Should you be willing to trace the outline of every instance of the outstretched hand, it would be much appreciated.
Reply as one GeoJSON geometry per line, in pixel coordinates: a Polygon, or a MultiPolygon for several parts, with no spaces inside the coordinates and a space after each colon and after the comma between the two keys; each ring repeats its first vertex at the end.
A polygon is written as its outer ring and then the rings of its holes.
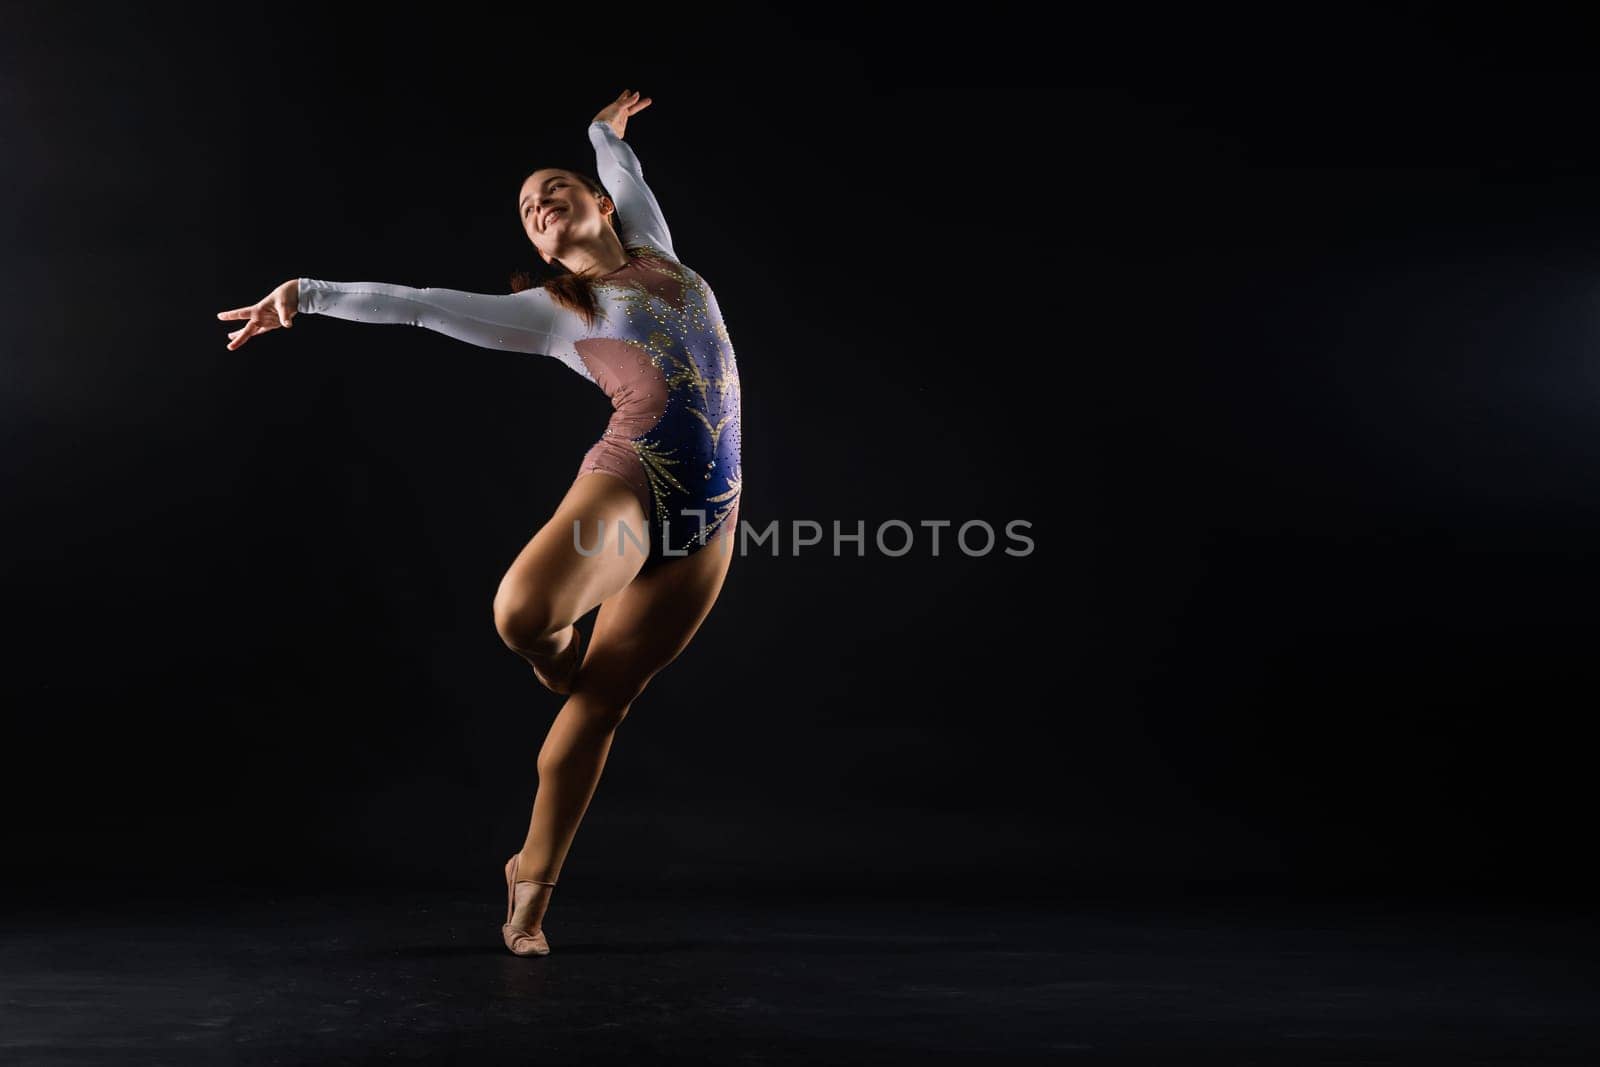
{"type": "Polygon", "coordinates": [[[230,341],[227,346],[230,351],[235,350],[256,334],[274,329],[291,327],[294,317],[298,312],[298,277],[282,284],[256,304],[218,313],[219,320],[248,319],[245,326],[228,334],[230,341]]]}
{"type": "Polygon", "coordinates": [[[604,121],[610,125],[618,138],[624,138],[627,118],[651,104],[651,98],[641,98],[637,91],[624,90],[619,97],[600,111],[591,122],[604,121]]]}

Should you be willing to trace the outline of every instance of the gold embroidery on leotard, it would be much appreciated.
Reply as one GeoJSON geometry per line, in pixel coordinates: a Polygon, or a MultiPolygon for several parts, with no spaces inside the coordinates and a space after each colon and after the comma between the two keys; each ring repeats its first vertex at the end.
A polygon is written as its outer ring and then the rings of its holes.
{"type": "Polygon", "coordinates": [[[718,372],[715,382],[718,392],[719,404],[725,407],[729,404],[728,396],[731,392],[736,403],[739,391],[738,378],[731,348],[725,345],[719,347],[717,355],[718,365],[718,372]]]}
{"type": "Polygon", "coordinates": [[[707,498],[709,503],[722,504],[713,514],[707,522],[706,533],[707,538],[718,528],[731,513],[739,497],[742,486],[742,471],[736,470],[728,482],[730,487],[726,492],[707,498]]]}
{"type": "Polygon", "coordinates": [[[671,360],[675,368],[667,374],[666,383],[670,389],[686,384],[692,385],[700,394],[702,403],[705,403],[707,380],[692,358],[679,358],[672,355],[671,360]]]}
{"type": "Polygon", "coordinates": [[[686,406],[687,410],[698,418],[705,426],[710,436],[712,450],[716,449],[721,434],[723,430],[733,417],[732,413],[724,415],[720,421],[713,427],[707,415],[692,406],[686,406]]]}
{"type": "Polygon", "coordinates": [[[632,444],[645,470],[650,483],[658,519],[667,519],[668,515],[664,502],[665,486],[670,486],[680,493],[688,493],[669,468],[677,464],[679,460],[671,457],[674,450],[665,450],[659,444],[644,437],[632,438],[632,444]]]}

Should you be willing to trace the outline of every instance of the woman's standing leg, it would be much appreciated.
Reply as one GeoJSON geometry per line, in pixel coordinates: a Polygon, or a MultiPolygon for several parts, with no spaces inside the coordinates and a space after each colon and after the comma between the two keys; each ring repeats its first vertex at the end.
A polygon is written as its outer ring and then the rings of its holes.
{"type": "MultiPolygon", "coordinates": [[[[591,644],[584,656],[572,693],[555,719],[538,756],[539,785],[519,865],[519,877],[554,883],[600,778],[616,730],[652,677],[683,652],[718,598],[735,550],[738,506],[708,544],[687,557],[665,560],[638,575],[632,583],[601,604],[591,644]]],[[[512,924],[531,931],[539,928],[553,888],[518,885],[512,924]]]]}

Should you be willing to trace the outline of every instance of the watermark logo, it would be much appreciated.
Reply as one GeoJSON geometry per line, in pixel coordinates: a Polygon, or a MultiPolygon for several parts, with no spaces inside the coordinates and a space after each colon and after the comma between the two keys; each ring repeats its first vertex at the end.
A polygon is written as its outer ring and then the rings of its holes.
{"type": "MultiPolygon", "coordinates": [[[[786,538],[782,521],[774,519],[761,528],[741,518],[736,531],[724,524],[706,541],[706,513],[699,509],[683,509],[682,516],[698,520],[699,530],[690,541],[697,546],[715,542],[726,555],[736,540],[740,557],[750,554],[750,547],[774,557],[826,552],[838,558],[847,555],[866,557],[869,542],[879,555],[896,558],[923,551],[934,557],[955,552],[974,558],[998,553],[1018,558],[1032,555],[1036,542],[1025,532],[1033,527],[1030,520],[1012,519],[1003,524],[1006,543],[1002,545],[995,526],[986,520],[920,519],[913,523],[897,518],[877,522],[869,537],[866,520],[855,520],[852,533],[842,520],[831,520],[831,537],[827,536],[829,527],[813,519],[790,519],[786,538]]],[[[599,528],[586,537],[582,530],[595,524],[573,520],[573,543],[579,554],[590,558],[606,550],[608,521],[596,520],[599,528]]],[[[622,556],[628,543],[641,553],[647,552],[647,533],[634,530],[631,524],[621,519],[613,524],[615,551],[622,556]]],[[[670,522],[660,521],[662,556],[679,557],[689,554],[690,549],[671,549],[670,522]]]]}

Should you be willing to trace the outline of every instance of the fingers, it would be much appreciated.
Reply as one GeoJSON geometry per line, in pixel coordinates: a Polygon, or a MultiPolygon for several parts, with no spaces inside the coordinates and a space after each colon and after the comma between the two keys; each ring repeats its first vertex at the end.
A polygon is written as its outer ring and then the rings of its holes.
{"type": "Polygon", "coordinates": [[[233,351],[258,334],[278,328],[281,321],[278,312],[270,312],[262,307],[259,315],[255,316],[241,328],[229,334],[231,340],[228,346],[233,351]]]}
{"type": "Polygon", "coordinates": [[[286,294],[275,299],[265,300],[258,304],[217,313],[218,320],[247,319],[245,326],[228,334],[230,340],[226,347],[231,351],[236,350],[257,334],[271,329],[292,327],[297,310],[286,294]]]}
{"type": "Polygon", "coordinates": [[[227,346],[228,350],[235,350],[242,345],[258,332],[260,328],[253,322],[247,324],[239,330],[229,334],[231,340],[227,346]]]}

